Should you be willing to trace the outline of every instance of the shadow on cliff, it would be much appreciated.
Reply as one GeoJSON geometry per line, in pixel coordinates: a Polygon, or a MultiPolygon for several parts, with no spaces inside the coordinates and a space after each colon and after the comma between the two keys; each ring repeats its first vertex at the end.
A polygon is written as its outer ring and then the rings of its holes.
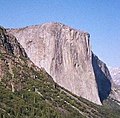
{"type": "Polygon", "coordinates": [[[103,102],[103,100],[107,99],[107,98],[109,95],[111,91],[111,86],[110,77],[111,77],[108,70],[106,66],[103,62],[99,60],[97,56],[95,56],[92,52],[92,62],[93,68],[95,75],[97,85],[98,89],[98,91],[101,102],[103,102]],[[102,70],[100,66],[101,66],[104,67],[105,71],[107,74],[105,74],[102,70]],[[103,66],[102,65],[103,63],[103,66]]]}

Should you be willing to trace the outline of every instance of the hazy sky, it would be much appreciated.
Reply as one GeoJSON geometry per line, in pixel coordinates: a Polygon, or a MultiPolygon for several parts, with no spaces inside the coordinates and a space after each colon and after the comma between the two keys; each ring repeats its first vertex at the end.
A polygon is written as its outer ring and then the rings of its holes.
{"type": "Polygon", "coordinates": [[[53,21],[56,22],[60,22],[70,26],[74,28],[89,32],[91,36],[91,42],[92,48],[95,54],[101,59],[110,67],[120,67],[120,0],[0,0],[0,25],[12,28],[21,27],[49,22],[53,21]]]}

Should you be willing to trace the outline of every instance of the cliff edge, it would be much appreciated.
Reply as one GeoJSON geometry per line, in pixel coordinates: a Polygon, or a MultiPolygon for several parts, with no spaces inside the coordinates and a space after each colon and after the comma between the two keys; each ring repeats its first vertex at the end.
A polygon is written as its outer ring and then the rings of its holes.
{"type": "Polygon", "coordinates": [[[63,24],[59,23],[45,23],[45,24],[33,26],[17,29],[8,29],[7,31],[14,35],[23,47],[25,50],[28,56],[32,61],[36,65],[41,68],[41,67],[45,69],[52,77],[56,83],[75,94],[75,95],[80,96],[97,104],[101,104],[101,102],[105,99],[106,99],[110,92],[111,87],[110,78],[110,74],[109,76],[105,73],[108,71],[106,67],[104,72],[102,69],[102,66],[100,67],[96,60],[96,56],[92,53],[90,46],[90,42],[89,40],[90,36],[88,33],[77,30],[63,24]]]}

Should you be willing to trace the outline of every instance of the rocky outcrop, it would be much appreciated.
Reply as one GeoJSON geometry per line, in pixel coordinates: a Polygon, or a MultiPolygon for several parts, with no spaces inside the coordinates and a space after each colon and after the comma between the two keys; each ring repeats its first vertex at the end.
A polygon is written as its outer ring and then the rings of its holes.
{"type": "Polygon", "coordinates": [[[110,71],[112,78],[113,82],[118,86],[120,86],[120,68],[111,68],[110,71]]]}
{"type": "Polygon", "coordinates": [[[112,90],[110,96],[110,97],[116,101],[118,104],[118,101],[120,105],[120,68],[111,68],[110,71],[112,78],[112,90]]]}
{"type": "MultiPolygon", "coordinates": [[[[5,28],[1,27],[0,28],[0,47],[2,48],[3,46],[3,50],[4,49],[9,53],[15,56],[19,57],[20,56],[27,57],[27,56],[24,50],[18,42],[16,38],[14,36],[7,33],[5,28]]],[[[2,49],[1,51],[3,51],[2,49]]]]}
{"type": "Polygon", "coordinates": [[[15,71],[16,73],[15,66],[19,66],[18,68],[20,69],[20,64],[22,60],[22,63],[26,63],[20,58],[25,58],[26,60],[28,59],[27,55],[22,47],[18,42],[14,36],[6,32],[6,31],[7,30],[2,27],[0,27],[0,82],[4,83],[6,87],[7,88],[11,89],[12,92],[14,92],[16,88],[17,91],[22,85],[21,81],[23,80],[18,80],[18,76],[17,79],[14,73],[15,71]]]}
{"type": "Polygon", "coordinates": [[[63,87],[75,94],[79,96],[81,96],[97,104],[101,104],[101,101],[108,96],[110,88],[110,83],[107,77],[108,73],[106,73],[106,69],[105,67],[102,71],[102,64],[101,64],[101,68],[96,61],[96,57],[94,61],[93,56],[90,47],[90,43],[89,39],[90,35],[88,33],[79,31],[71,28],[60,23],[47,23],[45,24],[27,27],[19,29],[8,29],[8,32],[12,33],[15,37],[16,36],[21,45],[23,46],[28,56],[34,63],[36,65],[41,68],[42,67],[43,68],[51,75],[55,82],[56,82],[63,87]],[[98,68],[97,74],[95,73],[98,68]],[[105,95],[102,97],[103,93],[105,95]],[[108,85],[108,88],[105,86],[108,85]],[[102,74],[102,78],[101,80],[101,76],[102,74]]]}
{"type": "Polygon", "coordinates": [[[92,62],[93,68],[95,75],[96,80],[98,88],[98,92],[100,97],[101,102],[102,101],[108,97],[111,91],[111,85],[112,87],[111,82],[111,76],[107,67],[105,63],[104,63],[100,60],[99,59],[96,55],[92,54],[92,62]]]}
{"type": "Polygon", "coordinates": [[[110,98],[111,98],[118,103],[119,103],[120,106],[120,87],[116,86],[113,86],[110,94],[110,98]]]}

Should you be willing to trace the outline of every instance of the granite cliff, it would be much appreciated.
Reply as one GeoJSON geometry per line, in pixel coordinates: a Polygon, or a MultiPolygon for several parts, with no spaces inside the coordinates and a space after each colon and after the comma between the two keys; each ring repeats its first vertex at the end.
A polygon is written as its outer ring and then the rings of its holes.
{"type": "MultiPolygon", "coordinates": [[[[77,116],[82,118],[87,117],[91,114],[92,117],[96,116],[91,112],[87,113],[87,109],[91,109],[89,106],[70,93],[69,93],[64,89],[57,85],[53,80],[44,70],[40,69],[37,67],[30,61],[21,45],[18,42],[15,37],[7,32],[5,31],[7,30],[2,27],[0,27],[0,117],[3,118],[22,118],[39,117],[44,118],[48,117],[53,118],[55,117],[60,118],[68,118],[77,117],[77,116]],[[83,109],[84,107],[84,111],[83,113],[83,109]]],[[[100,115],[98,112],[98,116],[101,116],[101,112],[100,115]]]]}
{"type": "MultiPolygon", "coordinates": [[[[63,88],[53,81],[53,79],[48,75],[44,69],[41,69],[35,66],[30,60],[22,47],[15,37],[7,32],[3,27],[0,27],[0,117],[3,118],[38,118],[36,117],[45,118],[114,118],[119,118],[120,114],[120,107],[115,102],[108,98],[108,99],[104,101],[102,106],[98,105],[95,104],[81,97],[79,97],[75,95],[63,88]]],[[[94,64],[99,63],[99,68],[97,65],[93,68],[94,70],[102,67],[102,71],[105,72],[105,64],[101,62],[101,61],[96,58],[95,57],[96,60],[94,64]]],[[[97,77],[100,74],[96,73],[97,77]]]]}
{"type": "Polygon", "coordinates": [[[77,30],[60,23],[45,23],[45,24],[33,26],[17,29],[8,29],[7,31],[15,36],[20,44],[22,45],[26,52],[28,56],[34,64],[41,68],[43,68],[52,76],[53,80],[61,86],[78,96],[80,96],[97,104],[101,104],[102,101],[107,98],[111,90],[111,85],[110,80],[111,78],[108,70],[105,64],[96,57],[92,52],[90,46],[90,42],[89,40],[90,36],[88,33],[77,30]]]}

